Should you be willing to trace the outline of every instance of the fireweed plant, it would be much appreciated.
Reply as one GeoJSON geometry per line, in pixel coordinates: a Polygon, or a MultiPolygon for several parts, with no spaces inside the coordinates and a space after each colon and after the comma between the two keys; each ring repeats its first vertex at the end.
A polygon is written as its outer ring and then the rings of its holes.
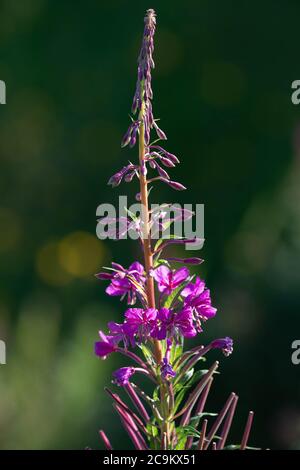
{"type": "MultiPolygon", "coordinates": [[[[231,393],[219,414],[205,412],[206,401],[219,366],[218,362],[213,363],[209,369],[196,368],[212,349],[219,349],[227,356],[231,354],[234,342],[228,337],[217,339],[206,345],[200,345],[184,351],[184,341],[202,335],[204,323],[215,316],[217,311],[212,304],[210,291],[200,277],[191,275],[186,265],[200,264],[202,260],[198,258],[163,258],[165,250],[169,245],[195,242],[195,239],[174,238],[153,240],[151,236],[151,227],[158,214],[149,210],[149,184],[161,181],[178,191],[186,189],[181,183],[171,180],[165,168],[172,168],[179,162],[178,158],[159,144],[167,138],[153,117],[152,102],[151,71],[154,67],[153,57],[156,16],[153,9],[146,11],[143,39],[138,61],[138,76],[132,107],[132,121],[122,141],[122,147],[138,145],[139,161],[135,164],[130,163],[110,178],[109,184],[115,187],[123,181],[130,182],[136,177],[139,182],[140,219],[131,219],[128,214],[128,227],[134,223],[143,253],[144,265],[135,260],[127,269],[115,262],[107,270],[96,275],[98,279],[110,281],[105,293],[111,296],[118,296],[128,304],[122,323],[108,322],[108,333],[99,332],[100,340],[95,343],[95,354],[103,359],[116,352],[130,359],[130,364],[113,372],[113,383],[126,391],[134,409],[130,408],[116,392],[106,389],[123,426],[136,449],[200,449],[246,448],[254,413],[249,413],[241,443],[235,446],[226,446],[227,437],[230,430],[238,399],[237,394],[231,393]],[[153,385],[153,392],[151,396],[132,381],[139,374],[143,374],[153,385]],[[149,179],[148,169],[154,170],[157,174],[149,179]],[[151,142],[151,130],[156,133],[155,141],[151,142]],[[183,266],[177,269],[172,266],[171,261],[183,266]]],[[[112,449],[111,443],[102,429],[99,433],[107,449],[112,449]]],[[[171,224],[175,219],[164,220],[161,210],[162,226],[171,224]]],[[[183,210],[181,218],[187,217],[183,210]]]]}

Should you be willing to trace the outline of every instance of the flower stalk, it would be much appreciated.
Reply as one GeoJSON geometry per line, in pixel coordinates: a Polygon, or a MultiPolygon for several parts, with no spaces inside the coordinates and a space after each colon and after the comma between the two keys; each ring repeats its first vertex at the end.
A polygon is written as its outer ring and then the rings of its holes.
{"type": "MultiPolygon", "coordinates": [[[[143,117],[144,111],[144,105],[142,105],[139,118],[140,122],[141,122],[139,130],[139,158],[140,170],[139,174],[141,202],[141,223],[143,232],[142,235],[144,258],[147,281],[146,280],[147,292],[147,299],[149,308],[155,308],[155,300],[154,279],[150,274],[153,268],[153,256],[151,242],[151,236],[149,224],[150,219],[149,214],[148,191],[148,186],[145,169],[145,141],[144,137],[145,133],[143,117]]],[[[154,353],[156,362],[159,366],[162,360],[162,349],[160,343],[154,339],[154,353]]]]}
{"type": "MultiPolygon", "coordinates": [[[[175,236],[167,238],[162,235],[154,244],[153,228],[157,222],[160,229],[171,226],[176,222],[190,219],[193,215],[192,211],[180,210],[171,218],[165,217],[170,204],[163,204],[158,211],[149,209],[149,184],[159,181],[178,191],[186,189],[184,185],[171,179],[165,168],[172,168],[180,162],[177,157],[162,147],[161,141],[168,139],[153,117],[151,72],[154,67],[153,55],[156,24],[156,13],[151,9],[146,12],[142,45],[139,56],[136,88],[132,106],[132,121],[122,140],[121,147],[138,145],[138,163],[125,165],[109,179],[109,184],[115,188],[123,182],[130,183],[137,177],[139,185],[136,198],[140,203],[140,215],[111,220],[107,217],[99,221],[103,224],[121,222],[121,227],[114,238],[121,239],[123,234],[132,229],[137,233],[142,252],[143,264],[136,260],[127,268],[115,262],[105,271],[95,275],[99,280],[109,282],[105,292],[110,296],[119,297],[128,305],[119,323],[108,322],[108,332],[99,331],[100,340],[95,343],[95,354],[103,360],[115,353],[123,354],[130,362],[128,366],[122,367],[113,372],[113,384],[124,390],[130,402],[130,406],[123,401],[118,394],[106,389],[113,402],[113,406],[134,446],[138,450],[154,449],[158,450],[209,449],[220,450],[224,448],[235,412],[238,397],[232,393],[218,415],[205,412],[206,402],[220,362],[214,362],[207,371],[199,368],[199,364],[214,349],[221,350],[226,357],[233,352],[233,340],[228,337],[215,339],[208,344],[185,349],[190,339],[196,339],[203,335],[204,324],[216,316],[217,310],[212,304],[211,294],[204,280],[190,273],[189,267],[201,264],[203,259],[196,257],[165,256],[165,250],[178,245],[200,242],[200,239],[175,236]],[[153,384],[152,396],[134,383],[137,375],[153,384]],[[151,144],[151,132],[155,132],[157,137],[151,144]],[[221,436],[216,435],[222,425],[221,436]],[[155,172],[154,176],[148,176],[148,172],[155,172]],[[174,268],[173,263],[179,263],[179,267],[174,268]]],[[[245,450],[248,441],[253,415],[248,417],[240,448],[245,450]]],[[[102,429],[99,433],[106,449],[112,449],[111,443],[102,429]]]]}

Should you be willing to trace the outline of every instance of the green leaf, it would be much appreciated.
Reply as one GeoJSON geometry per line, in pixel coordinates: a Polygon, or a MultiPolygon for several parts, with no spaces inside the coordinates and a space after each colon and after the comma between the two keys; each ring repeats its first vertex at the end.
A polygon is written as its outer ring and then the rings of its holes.
{"type": "Polygon", "coordinates": [[[180,382],[177,383],[174,387],[174,392],[175,394],[179,392],[183,389],[186,391],[190,388],[190,384],[188,382],[192,374],[194,369],[191,369],[192,373],[190,373],[190,371],[184,375],[180,382]]]}
{"type": "Polygon", "coordinates": [[[154,390],[153,394],[153,398],[155,401],[159,401],[159,394],[160,388],[158,385],[154,390]]]}
{"type": "Polygon", "coordinates": [[[183,450],[185,449],[185,445],[187,438],[186,436],[180,436],[182,437],[178,439],[177,442],[175,449],[176,450],[183,450]]]}
{"type": "Polygon", "coordinates": [[[134,213],[130,211],[127,207],[124,207],[125,212],[126,212],[131,219],[136,222],[138,221],[138,219],[134,213]]]}
{"type": "Polygon", "coordinates": [[[170,266],[168,261],[163,259],[156,258],[154,262],[153,268],[156,268],[162,265],[165,265],[169,267],[170,266]]]}
{"type": "Polygon", "coordinates": [[[202,369],[195,372],[194,373],[194,368],[193,368],[188,371],[181,377],[180,381],[175,384],[174,391],[175,393],[180,390],[183,386],[187,389],[194,385],[197,382],[209,371],[206,369],[202,369]]]}
{"type": "MultiPolygon", "coordinates": [[[[224,450],[239,450],[241,446],[240,444],[235,444],[237,445],[229,445],[224,447],[224,450]]],[[[252,447],[248,446],[246,446],[246,450],[261,450],[261,448],[252,447]]]]}
{"type": "Polygon", "coordinates": [[[199,438],[201,434],[193,426],[188,425],[186,426],[180,426],[176,428],[176,432],[178,441],[175,449],[178,450],[184,450],[186,441],[189,436],[199,438]]]}
{"type": "MultiPolygon", "coordinates": [[[[204,375],[208,373],[208,370],[206,369],[199,369],[201,370],[196,371],[193,375],[189,384],[189,386],[191,386],[197,383],[204,375]]],[[[217,371],[215,371],[214,374],[219,374],[219,372],[217,371]]]]}
{"type": "Polygon", "coordinates": [[[174,341],[172,345],[170,356],[170,360],[171,364],[175,364],[173,363],[181,356],[183,352],[184,339],[185,338],[181,337],[181,342],[182,343],[178,344],[174,341]]]}
{"type": "Polygon", "coordinates": [[[173,413],[175,414],[183,399],[187,390],[190,387],[182,387],[178,394],[177,395],[175,399],[174,409],[173,413]]]}
{"type": "Polygon", "coordinates": [[[195,416],[190,419],[190,423],[197,423],[199,422],[201,418],[206,417],[214,417],[218,416],[218,413],[214,413],[204,412],[195,416]]]}
{"type": "Polygon", "coordinates": [[[185,425],[187,426],[181,426],[177,428],[176,427],[176,431],[178,431],[188,437],[188,436],[195,437],[200,437],[201,433],[194,427],[190,425],[185,425]]]}
{"type": "Polygon", "coordinates": [[[175,414],[182,401],[187,391],[189,391],[193,385],[199,381],[208,371],[209,370],[204,369],[194,372],[194,369],[191,369],[191,370],[184,374],[184,375],[181,379],[174,387],[175,401],[174,412],[175,414]]]}
{"type": "Polygon", "coordinates": [[[154,252],[158,250],[159,246],[160,247],[164,240],[162,238],[160,239],[156,242],[156,243],[154,247],[154,252]]]}
{"type": "Polygon", "coordinates": [[[140,349],[141,349],[146,360],[148,362],[151,364],[153,363],[153,355],[151,351],[145,344],[141,343],[139,344],[138,345],[140,349]]]}
{"type": "Polygon", "coordinates": [[[160,238],[156,243],[154,249],[154,251],[158,250],[162,244],[171,239],[174,240],[181,240],[185,238],[183,237],[179,237],[175,235],[171,234],[167,237],[169,238],[160,238]]]}
{"type": "Polygon", "coordinates": [[[160,445],[159,431],[157,427],[153,422],[151,422],[146,425],[147,432],[149,433],[150,450],[151,449],[155,450],[159,449],[160,445]]]}
{"type": "Polygon", "coordinates": [[[181,292],[185,287],[187,284],[191,282],[192,278],[193,277],[189,277],[188,279],[175,289],[172,292],[167,298],[164,304],[165,309],[166,308],[170,308],[175,300],[179,297],[181,292]]]}

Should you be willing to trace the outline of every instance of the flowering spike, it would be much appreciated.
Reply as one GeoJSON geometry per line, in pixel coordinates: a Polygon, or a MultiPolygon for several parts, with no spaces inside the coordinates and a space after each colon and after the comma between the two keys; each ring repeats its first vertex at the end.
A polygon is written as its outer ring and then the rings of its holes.
{"type": "MultiPolygon", "coordinates": [[[[136,192],[136,200],[140,202],[138,216],[128,210],[126,216],[117,217],[105,216],[97,222],[102,226],[108,225],[107,233],[117,240],[132,232],[137,235],[143,256],[143,264],[135,260],[127,269],[115,261],[103,271],[96,274],[97,279],[107,281],[106,294],[112,297],[118,297],[127,304],[122,311],[118,321],[108,321],[107,333],[99,332],[100,339],[95,343],[95,354],[103,360],[113,353],[120,354],[130,360],[131,364],[117,369],[112,375],[113,385],[120,387],[121,393],[126,392],[137,412],[133,412],[117,394],[107,389],[122,424],[136,449],[143,450],[150,448],[172,450],[180,448],[189,449],[223,449],[230,429],[238,398],[235,394],[231,394],[207,433],[207,420],[203,420],[198,443],[194,442],[195,433],[202,419],[211,385],[219,364],[215,362],[208,370],[199,368],[199,364],[212,349],[221,349],[225,356],[231,355],[234,343],[230,337],[219,338],[205,344],[199,336],[205,336],[204,323],[216,315],[217,310],[213,305],[210,292],[202,278],[191,273],[186,265],[196,266],[204,261],[198,257],[163,256],[165,248],[172,249],[173,245],[197,245],[202,247],[204,240],[197,237],[164,236],[166,231],[173,223],[189,220],[195,215],[191,210],[176,208],[170,203],[151,209],[149,203],[150,192],[149,183],[160,181],[179,191],[187,189],[180,183],[171,179],[165,168],[172,168],[179,163],[178,157],[157,144],[157,140],[166,140],[167,136],[158,125],[153,113],[152,102],[153,98],[152,81],[154,38],[156,27],[156,13],[150,8],[146,13],[142,43],[138,59],[137,82],[132,104],[133,117],[120,146],[138,147],[138,158],[136,164],[130,162],[111,177],[107,183],[113,187],[119,186],[122,181],[133,182],[135,175],[140,185],[136,192]],[[154,386],[153,395],[131,382],[135,373],[142,373],[154,386]],[[188,349],[189,338],[194,338],[199,343],[194,348],[188,349]],[[221,440],[216,443],[216,433],[222,425],[221,440]],[[173,262],[184,264],[178,269],[174,269],[173,262]],[[190,429],[194,431],[192,435],[182,434],[190,429]]],[[[240,447],[246,448],[253,417],[250,413],[240,447]]],[[[104,432],[100,430],[99,434],[106,448],[111,450],[111,445],[104,432]]]]}

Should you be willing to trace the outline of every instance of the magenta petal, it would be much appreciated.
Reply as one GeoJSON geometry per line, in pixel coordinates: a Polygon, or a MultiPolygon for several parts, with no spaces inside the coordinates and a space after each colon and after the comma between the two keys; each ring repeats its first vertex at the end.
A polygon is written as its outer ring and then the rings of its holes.
{"type": "Polygon", "coordinates": [[[205,287],[205,282],[198,277],[197,276],[195,283],[190,283],[182,290],[181,295],[184,297],[188,297],[191,295],[195,296],[199,296],[204,291],[205,287]]]}
{"type": "Polygon", "coordinates": [[[203,304],[203,305],[196,307],[197,312],[200,316],[206,318],[204,319],[209,319],[214,317],[216,315],[217,309],[207,304],[203,304]]]}
{"type": "Polygon", "coordinates": [[[101,341],[97,341],[99,342],[95,342],[94,349],[96,355],[102,358],[104,358],[110,354],[115,351],[116,347],[111,344],[107,342],[101,341]]]}
{"type": "Polygon", "coordinates": [[[156,339],[160,340],[164,340],[166,338],[167,334],[167,329],[165,324],[162,324],[164,325],[160,325],[162,326],[156,330],[156,339]]]}
{"type": "Polygon", "coordinates": [[[181,292],[181,296],[184,297],[188,297],[193,293],[194,289],[194,285],[191,283],[189,283],[181,292]]]}
{"type": "Polygon", "coordinates": [[[178,285],[182,282],[186,280],[189,276],[189,271],[186,267],[182,267],[174,273],[173,278],[173,282],[177,284],[178,285]]]}
{"type": "Polygon", "coordinates": [[[154,321],[156,319],[157,315],[157,310],[154,308],[150,308],[145,311],[145,319],[148,321],[154,321]]]}
{"type": "Polygon", "coordinates": [[[157,317],[160,321],[165,322],[168,320],[170,313],[169,309],[165,308],[161,308],[158,312],[158,313],[157,317]]]}
{"type": "Polygon", "coordinates": [[[127,309],[125,313],[125,318],[129,321],[135,320],[140,321],[142,321],[143,311],[143,309],[139,308],[129,308],[131,309],[127,309]]]}
{"type": "Polygon", "coordinates": [[[106,289],[105,291],[108,295],[113,296],[119,296],[124,294],[124,288],[123,288],[115,283],[111,283],[106,289]]]}
{"type": "Polygon", "coordinates": [[[120,386],[124,386],[127,385],[131,377],[135,372],[135,368],[133,367],[123,367],[113,372],[113,374],[114,380],[116,384],[120,386]]]}
{"type": "Polygon", "coordinates": [[[135,271],[141,275],[145,274],[144,273],[144,268],[142,264],[138,262],[135,262],[130,265],[128,270],[130,274],[133,271],[135,271]]]}
{"type": "Polygon", "coordinates": [[[158,269],[153,270],[153,274],[152,274],[154,278],[157,282],[165,282],[167,283],[169,279],[170,269],[166,266],[163,265],[157,268],[158,269]]]}

